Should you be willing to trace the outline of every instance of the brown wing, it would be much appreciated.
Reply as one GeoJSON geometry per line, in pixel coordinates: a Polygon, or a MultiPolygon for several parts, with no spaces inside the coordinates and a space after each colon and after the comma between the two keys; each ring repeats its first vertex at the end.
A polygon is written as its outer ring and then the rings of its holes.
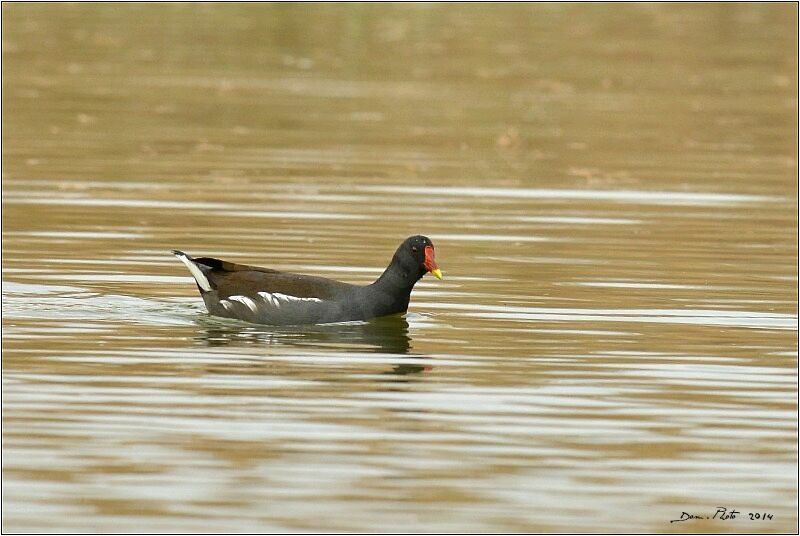
{"type": "Polygon", "coordinates": [[[353,285],[321,277],[282,272],[272,269],[234,263],[213,258],[202,257],[193,259],[199,265],[211,283],[217,291],[220,298],[237,295],[246,296],[255,295],[259,292],[279,293],[300,298],[317,298],[323,300],[332,299],[343,292],[352,289],[353,285]]]}

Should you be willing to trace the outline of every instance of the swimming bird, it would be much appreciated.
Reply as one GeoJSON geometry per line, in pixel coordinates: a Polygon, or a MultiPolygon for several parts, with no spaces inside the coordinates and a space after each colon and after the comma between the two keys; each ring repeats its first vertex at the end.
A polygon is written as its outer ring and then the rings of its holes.
{"type": "Polygon", "coordinates": [[[209,313],[216,316],[237,319],[259,324],[280,325],[317,324],[361,320],[406,312],[414,285],[428,272],[442,280],[442,273],[436,262],[434,246],[429,238],[417,234],[404,240],[396,250],[389,265],[376,281],[368,285],[354,285],[322,277],[282,272],[272,269],[240,264],[209,257],[193,258],[180,250],[173,250],[173,254],[186,265],[195,281],[209,313]]]}

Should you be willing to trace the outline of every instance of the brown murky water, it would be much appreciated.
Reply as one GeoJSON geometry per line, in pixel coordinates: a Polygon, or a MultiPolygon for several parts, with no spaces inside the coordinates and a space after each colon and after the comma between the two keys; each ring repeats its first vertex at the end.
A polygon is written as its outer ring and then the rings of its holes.
{"type": "Polygon", "coordinates": [[[648,531],[789,532],[797,530],[797,34],[797,5],[159,5],[3,5],[3,530],[8,531],[648,531]],[[406,318],[363,324],[279,329],[214,320],[207,315],[185,268],[168,253],[171,248],[361,283],[376,277],[401,239],[418,232],[433,238],[446,279],[420,282],[406,318]],[[712,517],[719,505],[742,512],[735,518],[670,523],[684,512],[712,517]],[[772,519],[752,521],[748,513],[771,513],[772,519]]]}

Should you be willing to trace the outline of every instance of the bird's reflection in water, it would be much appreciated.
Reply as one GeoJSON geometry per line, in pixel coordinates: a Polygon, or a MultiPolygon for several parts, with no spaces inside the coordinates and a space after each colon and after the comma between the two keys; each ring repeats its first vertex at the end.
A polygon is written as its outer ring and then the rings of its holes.
{"type": "Polygon", "coordinates": [[[391,374],[395,375],[402,376],[413,374],[417,374],[431,369],[431,365],[422,365],[414,363],[402,363],[394,366],[391,370],[384,373],[385,374],[391,374]]]}
{"type": "MultiPolygon", "coordinates": [[[[409,335],[409,324],[401,314],[373,319],[369,321],[299,326],[272,326],[251,324],[208,316],[200,316],[195,320],[200,329],[196,339],[212,347],[243,346],[285,345],[308,350],[336,350],[347,352],[394,354],[419,360],[424,356],[409,354],[411,339],[409,335]]],[[[415,374],[425,371],[427,366],[414,363],[399,363],[385,373],[400,375],[415,374]]]]}

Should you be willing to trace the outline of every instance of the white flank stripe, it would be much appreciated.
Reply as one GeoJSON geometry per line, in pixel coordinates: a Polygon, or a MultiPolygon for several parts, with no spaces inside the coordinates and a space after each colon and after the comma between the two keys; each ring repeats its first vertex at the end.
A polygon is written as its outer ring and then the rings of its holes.
{"type": "Polygon", "coordinates": [[[302,301],[319,302],[323,301],[321,299],[312,297],[306,297],[302,298],[275,292],[273,295],[276,298],[280,300],[291,301],[302,301]]]}
{"type": "Polygon", "coordinates": [[[239,295],[234,296],[229,296],[228,299],[233,301],[237,301],[245,305],[255,313],[257,311],[257,307],[254,301],[247,297],[239,295]]]}
{"type": "Polygon", "coordinates": [[[276,299],[275,299],[271,293],[265,292],[258,292],[258,296],[259,295],[263,298],[266,303],[277,308],[278,307],[280,307],[280,305],[276,299]]]}
{"type": "Polygon", "coordinates": [[[176,257],[187,266],[192,275],[202,290],[207,291],[213,290],[208,280],[205,275],[196,264],[189,259],[186,255],[177,255],[176,253],[176,257]]]}
{"type": "Polygon", "coordinates": [[[281,302],[287,303],[292,302],[321,302],[321,299],[312,297],[298,297],[276,292],[275,293],[263,292],[258,292],[259,295],[263,297],[264,301],[272,305],[277,308],[281,306],[281,302]]]}
{"type": "Polygon", "coordinates": [[[232,306],[232,305],[229,301],[225,300],[220,300],[220,304],[227,310],[231,310],[232,306]]]}

